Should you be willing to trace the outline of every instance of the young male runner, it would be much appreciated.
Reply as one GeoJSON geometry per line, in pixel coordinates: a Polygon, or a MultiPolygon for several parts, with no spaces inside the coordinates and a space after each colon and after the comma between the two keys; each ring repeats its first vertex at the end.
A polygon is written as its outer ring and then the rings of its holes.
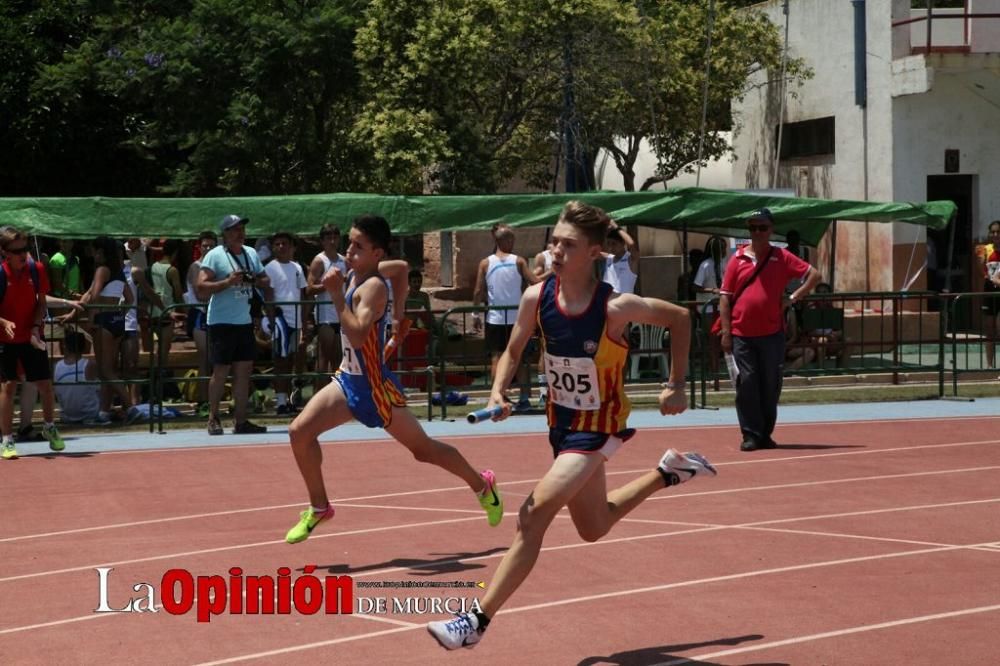
{"type": "Polygon", "coordinates": [[[446,650],[475,646],[493,617],[529,574],[540,552],[544,533],[558,512],[566,505],[579,535],[586,541],[595,541],[608,533],[612,526],[657,490],[680,484],[700,475],[716,475],[716,471],[702,455],[667,450],[655,469],[610,493],[606,492],[605,462],[636,432],[625,425],[631,407],[623,387],[623,370],[629,351],[622,334],[630,322],[665,326],[671,329],[672,361],[670,379],[658,400],[663,415],[679,414],[686,409],[684,383],[690,340],[690,322],[687,310],[660,300],[613,292],[611,285],[598,281],[592,269],[608,232],[609,218],[601,209],[577,202],[567,203],[553,232],[553,275],[525,291],[509,343],[500,361],[488,407],[503,406],[502,420],[511,413],[504,392],[520,362],[520,357],[536,326],[540,328],[549,390],[547,408],[550,442],[556,459],[519,510],[516,536],[488,587],[479,612],[458,614],[455,619],[430,622],[427,629],[446,650]]]}
{"type": "Polygon", "coordinates": [[[491,526],[499,524],[503,515],[503,507],[493,471],[476,472],[456,448],[428,437],[416,419],[406,408],[401,386],[384,361],[385,331],[388,320],[388,287],[383,273],[393,272],[396,303],[405,303],[407,266],[405,261],[381,262],[389,247],[391,233],[386,219],[364,214],[354,221],[345,258],[348,269],[346,296],[344,288],[345,277],[338,268],[332,268],[323,276],[323,283],[340,318],[343,359],[333,381],[312,398],[291,424],[289,432],[292,449],[309,493],[311,506],[301,513],[300,520],[286,535],[287,543],[297,543],[306,539],[319,523],[333,517],[334,509],[329,504],[322,473],[322,453],[318,440],[320,434],[354,418],[368,427],[381,427],[408,449],[418,461],[434,464],[462,478],[476,494],[491,526]]]}

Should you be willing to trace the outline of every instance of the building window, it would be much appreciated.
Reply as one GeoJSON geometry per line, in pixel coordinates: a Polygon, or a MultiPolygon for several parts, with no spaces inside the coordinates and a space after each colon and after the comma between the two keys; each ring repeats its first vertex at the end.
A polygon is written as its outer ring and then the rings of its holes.
{"type": "MultiPolygon", "coordinates": [[[[786,123],[781,130],[781,142],[780,159],[783,160],[821,155],[833,155],[835,151],[835,117],[826,117],[817,119],[792,123],[786,123]]],[[[775,136],[777,141],[778,129],[776,125],[775,136]]]]}

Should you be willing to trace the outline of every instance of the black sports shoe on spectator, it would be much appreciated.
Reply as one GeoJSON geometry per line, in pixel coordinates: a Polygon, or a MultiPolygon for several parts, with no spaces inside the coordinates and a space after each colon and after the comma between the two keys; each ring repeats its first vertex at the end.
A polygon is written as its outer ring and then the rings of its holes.
{"type": "Polygon", "coordinates": [[[248,420],[241,423],[236,424],[233,429],[233,434],[259,434],[267,432],[267,427],[265,426],[254,424],[248,420]]]}

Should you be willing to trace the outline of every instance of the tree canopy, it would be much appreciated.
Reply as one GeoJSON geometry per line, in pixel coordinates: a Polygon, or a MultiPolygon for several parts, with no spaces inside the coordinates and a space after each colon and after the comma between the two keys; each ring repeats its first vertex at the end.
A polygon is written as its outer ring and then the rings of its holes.
{"type": "MultiPolygon", "coordinates": [[[[757,11],[737,9],[744,2],[717,0],[713,17],[705,4],[679,0],[461,0],[427,3],[375,0],[55,0],[46,3],[0,0],[0,52],[7,67],[0,74],[0,193],[7,195],[219,196],[332,192],[489,193],[517,182],[530,189],[549,189],[569,170],[583,189],[593,184],[594,159],[601,148],[610,151],[630,190],[636,186],[632,170],[643,138],[655,148],[664,179],[693,166],[700,137],[707,26],[713,27],[705,159],[721,156],[727,150],[717,131],[730,128],[729,102],[745,93],[750,74],[762,67],[778,72],[781,50],[779,30],[757,11]]],[[[792,58],[787,71],[791,79],[809,75],[805,64],[792,58]]]]}

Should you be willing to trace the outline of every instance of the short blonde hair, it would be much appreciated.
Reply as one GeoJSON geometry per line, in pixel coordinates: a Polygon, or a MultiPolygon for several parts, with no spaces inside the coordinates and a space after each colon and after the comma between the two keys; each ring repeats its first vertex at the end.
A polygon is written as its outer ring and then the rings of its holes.
{"type": "Polygon", "coordinates": [[[567,203],[560,214],[559,222],[564,222],[576,227],[582,232],[592,246],[603,244],[607,236],[611,219],[604,210],[598,207],[574,200],[567,203]]]}

